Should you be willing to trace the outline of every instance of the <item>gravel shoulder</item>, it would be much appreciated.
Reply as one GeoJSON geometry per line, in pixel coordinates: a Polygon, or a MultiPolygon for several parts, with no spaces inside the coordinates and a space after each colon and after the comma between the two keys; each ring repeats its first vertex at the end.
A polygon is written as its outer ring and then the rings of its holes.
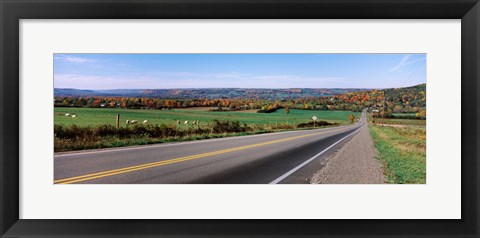
{"type": "Polygon", "coordinates": [[[376,159],[377,153],[374,146],[368,127],[364,125],[363,129],[334,154],[329,157],[325,160],[325,166],[312,177],[311,182],[313,184],[378,184],[385,183],[385,179],[381,162],[376,159]]]}

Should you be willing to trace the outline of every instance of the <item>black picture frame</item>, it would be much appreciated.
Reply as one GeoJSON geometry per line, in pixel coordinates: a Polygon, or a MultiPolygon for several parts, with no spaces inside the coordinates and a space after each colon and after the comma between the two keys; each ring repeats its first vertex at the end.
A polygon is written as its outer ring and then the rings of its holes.
{"type": "Polygon", "coordinates": [[[479,130],[479,108],[480,6],[477,0],[295,0],[196,0],[143,0],[139,1],[129,0],[110,1],[106,0],[93,1],[89,0],[0,0],[1,30],[0,69],[1,73],[0,88],[1,92],[0,99],[0,233],[2,237],[102,237],[111,236],[134,237],[159,236],[170,237],[302,237],[306,236],[327,237],[479,237],[479,130]],[[19,97],[19,19],[161,19],[179,19],[461,19],[461,91],[461,122],[462,155],[461,184],[462,219],[456,220],[29,220],[19,219],[19,97]]]}

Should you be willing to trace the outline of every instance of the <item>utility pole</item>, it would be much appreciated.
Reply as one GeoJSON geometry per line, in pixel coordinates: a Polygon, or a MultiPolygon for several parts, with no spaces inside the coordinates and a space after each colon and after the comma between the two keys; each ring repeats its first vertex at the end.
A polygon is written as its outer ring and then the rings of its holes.
{"type": "Polygon", "coordinates": [[[382,126],[384,123],[384,117],[386,112],[385,109],[386,100],[385,96],[386,98],[385,94],[385,90],[383,90],[383,107],[382,122],[382,126]]]}

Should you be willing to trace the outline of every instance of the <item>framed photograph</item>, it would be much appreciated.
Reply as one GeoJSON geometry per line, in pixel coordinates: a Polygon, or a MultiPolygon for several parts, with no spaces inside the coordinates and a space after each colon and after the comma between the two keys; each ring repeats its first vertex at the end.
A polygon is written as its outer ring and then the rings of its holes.
{"type": "Polygon", "coordinates": [[[274,236],[299,237],[479,237],[478,202],[479,182],[478,125],[480,4],[476,1],[368,1],[210,1],[49,1],[17,1],[1,0],[1,135],[0,237],[86,236],[251,237],[274,236]]]}
{"type": "Polygon", "coordinates": [[[320,184],[426,184],[426,60],[426,54],[345,54],[205,53],[186,54],[146,53],[110,54],[56,53],[54,57],[54,184],[303,184],[307,183],[320,184]]]}

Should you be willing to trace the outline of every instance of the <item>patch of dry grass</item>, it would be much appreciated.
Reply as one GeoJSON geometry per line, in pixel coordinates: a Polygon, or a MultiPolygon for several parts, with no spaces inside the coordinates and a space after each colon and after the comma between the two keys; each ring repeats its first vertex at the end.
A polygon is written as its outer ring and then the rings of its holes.
{"type": "Polygon", "coordinates": [[[409,126],[407,125],[425,126],[426,124],[426,120],[407,119],[390,119],[374,118],[374,123],[377,124],[385,124],[400,125],[409,126]]]}

